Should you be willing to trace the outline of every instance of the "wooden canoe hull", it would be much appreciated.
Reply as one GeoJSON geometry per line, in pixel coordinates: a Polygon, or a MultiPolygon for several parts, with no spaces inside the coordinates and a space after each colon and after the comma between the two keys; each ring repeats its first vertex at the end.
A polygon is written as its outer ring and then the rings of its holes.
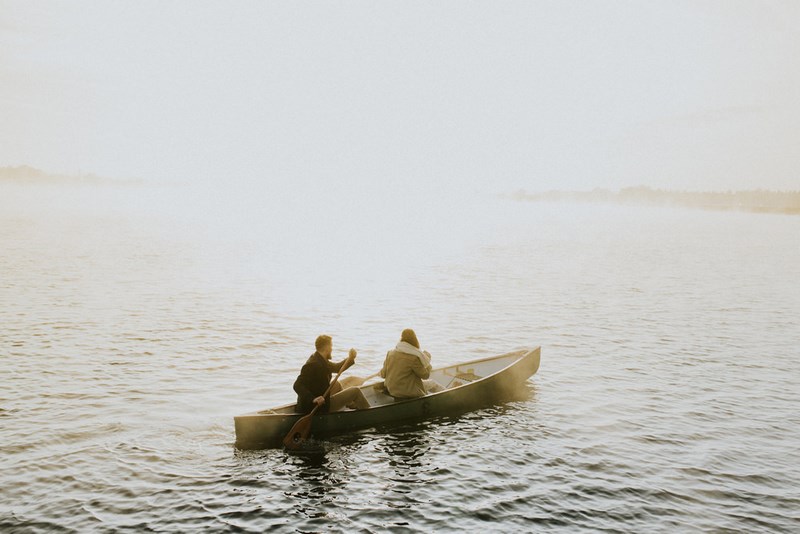
{"type": "MultiPolygon", "coordinates": [[[[397,401],[381,393],[373,385],[361,386],[362,391],[373,406],[363,410],[348,410],[314,416],[310,435],[319,438],[399,422],[404,422],[445,415],[455,415],[513,398],[525,381],[537,371],[540,363],[540,348],[538,347],[433,370],[431,376],[448,389],[422,397],[397,401]]],[[[304,415],[294,413],[294,404],[274,409],[234,417],[237,448],[274,448],[282,446],[282,440],[292,427],[304,415]]]]}

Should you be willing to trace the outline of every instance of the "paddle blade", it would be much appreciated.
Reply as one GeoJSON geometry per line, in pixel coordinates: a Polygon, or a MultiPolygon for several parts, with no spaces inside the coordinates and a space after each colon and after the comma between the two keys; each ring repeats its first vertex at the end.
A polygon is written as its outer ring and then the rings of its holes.
{"type": "Polygon", "coordinates": [[[298,420],[286,436],[283,441],[284,446],[288,449],[297,449],[309,437],[313,414],[309,414],[298,420]]]}

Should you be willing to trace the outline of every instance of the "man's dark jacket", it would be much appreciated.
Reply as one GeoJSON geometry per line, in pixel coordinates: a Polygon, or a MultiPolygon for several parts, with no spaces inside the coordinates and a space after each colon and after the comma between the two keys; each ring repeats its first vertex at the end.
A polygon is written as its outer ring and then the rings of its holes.
{"type": "MultiPolygon", "coordinates": [[[[313,399],[324,394],[330,384],[332,373],[339,371],[346,360],[336,363],[331,362],[317,352],[311,355],[303,366],[299,375],[294,384],[293,388],[297,394],[297,402],[296,413],[309,413],[314,407],[313,399]]],[[[317,413],[327,413],[329,409],[329,395],[327,395],[325,404],[320,407],[317,413]]]]}

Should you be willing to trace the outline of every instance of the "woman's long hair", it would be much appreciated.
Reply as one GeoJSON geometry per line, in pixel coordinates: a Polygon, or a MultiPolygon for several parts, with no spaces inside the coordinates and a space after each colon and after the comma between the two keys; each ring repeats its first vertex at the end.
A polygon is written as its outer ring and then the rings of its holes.
{"type": "Polygon", "coordinates": [[[401,334],[401,341],[406,342],[418,349],[420,348],[420,345],[416,335],[413,329],[404,329],[401,334]]]}

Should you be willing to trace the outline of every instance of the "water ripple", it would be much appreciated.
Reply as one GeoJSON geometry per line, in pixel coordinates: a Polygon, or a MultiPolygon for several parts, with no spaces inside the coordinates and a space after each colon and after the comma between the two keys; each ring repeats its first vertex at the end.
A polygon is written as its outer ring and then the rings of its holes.
{"type": "Polygon", "coordinates": [[[122,216],[99,220],[91,212],[56,216],[33,223],[0,216],[0,335],[0,530],[13,532],[162,531],[503,531],[797,531],[799,518],[800,366],[795,343],[800,338],[797,221],[745,214],[690,214],[665,210],[644,218],[636,210],[610,213],[586,208],[577,220],[557,210],[517,213],[504,208],[502,217],[483,219],[482,242],[469,232],[453,234],[460,251],[429,251],[413,269],[364,254],[364,269],[317,271],[309,260],[293,262],[271,244],[232,234],[199,235],[193,225],[167,224],[122,216]],[[544,345],[542,368],[518,400],[461,416],[365,430],[311,444],[302,454],[234,449],[232,415],[290,401],[291,384],[315,334],[334,332],[337,349],[359,348],[358,375],[378,370],[389,344],[404,326],[415,326],[438,365],[534,343],[544,345]]]}

